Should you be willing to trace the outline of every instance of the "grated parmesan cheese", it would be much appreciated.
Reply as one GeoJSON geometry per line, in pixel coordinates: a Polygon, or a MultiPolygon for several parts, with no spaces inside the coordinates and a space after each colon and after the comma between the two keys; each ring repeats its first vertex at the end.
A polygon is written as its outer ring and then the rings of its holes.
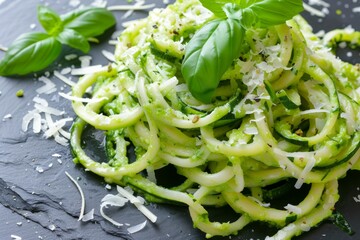
{"type": "Polygon", "coordinates": [[[308,11],[310,14],[320,17],[325,17],[325,13],[305,3],[303,3],[304,10],[308,11]]]}
{"type": "MultiPolygon", "coordinates": [[[[74,86],[76,83],[72,81],[68,78],[66,77],[61,73],[57,71],[54,71],[54,76],[56,77],[65,83],[70,86],[74,86]]],[[[70,74],[71,71],[71,68],[68,70],[70,74]]]]}
{"type": "Polygon", "coordinates": [[[297,206],[295,206],[291,204],[287,204],[284,208],[291,213],[300,214],[302,213],[302,209],[297,206]]]}
{"type": "Polygon", "coordinates": [[[77,57],[77,55],[75,54],[69,54],[64,57],[64,58],[69,61],[72,60],[76,59],[77,57]]]}
{"type": "Polygon", "coordinates": [[[66,176],[74,183],[78,190],[80,194],[81,198],[81,207],[79,216],[78,221],[82,220],[83,216],[84,216],[85,204],[85,199],[84,194],[80,186],[74,178],[66,171],[65,172],[66,176]]]}
{"type": "Polygon", "coordinates": [[[57,93],[62,97],[69,100],[77,102],[90,103],[99,102],[105,100],[109,99],[107,97],[97,98],[83,98],[72,96],[68,94],[61,92],[57,93]]]}
{"type": "Polygon", "coordinates": [[[79,59],[81,63],[81,68],[88,67],[89,67],[91,63],[92,57],[90,56],[84,55],[86,56],[80,56],[79,59]]]}
{"type": "Polygon", "coordinates": [[[120,195],[124,196],[126,198],[137,207],[139,211],[143,213],[152,223],[156,222],[157,218],[157,216],[155,215],[143,205],[139,199],[134,196],[131,192],[126,190],[120,186],[117,186],[117,191],[118,191],[120,195]]]}
{"type": "Polygon", "coordinates": [[[146,219],[145,221],[141,223],[128,228],[127,231],[131,234],[141,231],[144,227],[145,229],[145,227],[147,223],[146,219]]]}
{"type": "Polygon", "coordinates": [[[107,5],[107,1],[105,0],[96,0],[89,5],[96,7],[100,7],[105,8],[107,5]]]}
{"type": "Polygon", "coordinates": [[[72,69],[71,74],[74,75],[84,75],[94,73],[100,71],[102,69],[102,65],[94,65],[92,66],[91,66],[79,68],[72,69]]]}
{"type": "Polygon", "coordinates": [[[86,222],[91,220],[94,219],[94,209],[95,208],[91,209],[88,213],[84,214],[83,219],[82,217],[82,222],[86,222]]]}
{"type": "Polygon", "coordinates": [[[9,49],[8,48],[0,44],[0,50],[5,52],[9,49]]]}
{"type": "Polygon", "coordinates": [[[115,62],[115,58],[114,54],[108,51],[104,50],[101,51],[105,58],[107,58],[109,61],[114,62],[115,62]]]}
{"type": "Polygon", "coordinates": [[[111,11],[119,11],[136,10],[147,10],[155,7],[155,4],[153,4],[143,5],[143,1],[138,1],[139,4],[129,5],[119,5],[109,6],[107,9],[111,11]]]}
{"type": "MultiPolygon", "coordinates": [[[[16,240],[22,240],[22,238],[20,236],[12,234],[11,236],[10,234],[11,239],[16,240]]],[[[1,1],[0,3],[1,5],[1,1]]]]}
{"type": "Polygon", "coordinates": [[[108,194],[104,196],[105,197],[101,200],[100,209],[100,213],[102,216],[104,218],[116,226],[122,226],[125,224],[121,223],[120,223],[114,220],[105,214],[103,209],[108,207],[109,206],[113,206],[120,207],[124,206],[127,201],[128,203],[128,199],[122,197],[117,195],[108,194]]]}
{"type": "Polygon", "coordinates": [[[42,93],[49,94],[54,92],[58,89],[56,89],[56,85],[48,78],[44,76],[42,76],[37,79],[45,84],[45,85],[35,90],[39,94],[44,94],[42,93]]]}

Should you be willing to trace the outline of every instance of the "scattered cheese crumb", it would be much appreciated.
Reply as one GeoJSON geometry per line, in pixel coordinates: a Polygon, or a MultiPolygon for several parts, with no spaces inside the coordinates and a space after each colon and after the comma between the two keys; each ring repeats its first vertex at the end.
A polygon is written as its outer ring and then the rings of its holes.
{"type": "Polygon", "coordinates": [[[48,78],[44,76],[42,76],[37,79],[45,84],[45,85],[35,90],[39,94],[46,93],[44,94],[49,94],[54,92],[58,89],[56,89],[56,85],[48,78]]]}
{"type": "Polygon", "coordinates": [[[74,75],[82,75],[94,73],[99,71],[102,70],[102,66],[100,65],[95,65],[91,66],[79,68],[72,69],[71,74],[74,75]]]}
{"type": "Polygon", "coordinates": [[[5,52],[9,49],[8,48],[0,44],[0,50],[5,52]]]}
{"type": "Polygon", "coordinates": [[[117,186],[117,189],[120,195],[124,196],[126,198],[137,207],[139,211],[143,213],[152,223],[156,222],[157,218],[157,216],[155,215],[141,203],[141,201],[134,196],[133,193],[119,186],[117,186]]]}
{"type": "Polygon", "coordinates": [[[114,54],[108,51],[104,50],[102,50],[102,53],[109,61],[114,62],[115,62],[115,58],[114,54]]]}
{"type": "Polygon", "coordinates": [[[12,114],[7,114],[3,117],[2,121],[6,121],[7,119],[11,119],[12,118],[12,114]]]}
{"type": "MultiPolygon", "coordinates": [[[[10,239],[18,240],[22,240],[22,238],[20,236],[12,234],[10,237],[12,238],[10,239]]],[[[1,1],[0,3],[1,5],[1,1]]]]}
{"type": "Polygon", "coordinates": [[[89,5],[97,7],[103,7],[104,9],[107,5],[107,1],[103,0],[96,0],[89,5]]]}
{"type": "MultiPolygon", "coordinates": [[[[61,72],[55,71],[54,72],[54,76],[56,77],[65,83],[70,86],[74,86],[76,83],[72,81],[68,78],[64,76],[61,72]]],[[[72,72],[71,71],[71,68],[69,68],[69,72],[68,73],[72,72]]]]}
{"type": "Polygon", "coordinates": [[[81,1],[79,0],[70,0],[69,5],[72,7],[76,7],[80,5],[81,1]]]}
{"type": "Polygon", "coordinates": [[[76,59],[77,57],[77,55],[75,54],[69,54],[64,57],[64,58],[69,61],[72,60],[76,59]]]}
{"type": "Polygon", "coordinates": [[[54,231],[56,228],[57,227],[53,224],[49,225],[48,228],[52,231],[54,231]]]}
{"type": "Polygon", "coordinates": [[[92,59],[92,57],[90,56],[84,55],[86,56],[80,56],[79,59],[81,63],[81,67],[83,68],[85,67],[89,67],[92,59]]]}

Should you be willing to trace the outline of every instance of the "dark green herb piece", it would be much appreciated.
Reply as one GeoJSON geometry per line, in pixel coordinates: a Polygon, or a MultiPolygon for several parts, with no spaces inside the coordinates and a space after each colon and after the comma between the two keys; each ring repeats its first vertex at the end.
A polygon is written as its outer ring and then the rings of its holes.
{"type": "Polygon", "coordinates": [[[330,221],[332,222],[343,231],[348,234],[350,235],[354,234],[354,232],[349,224],[346,220],[344,216],[339,212],[338,211],[334,211],[332,215],[329,218],[330,221]]]}
{"type": "Polygon", "coordinates": [[[80,50],[85,53],[90,50],[90,46],[88,38],[100,35],[107,29],[115,24],[116,21],[111,12],[103,8],[85,8],[80,10],[76,10],[60,16],[52,10],[43,6],[38,6],[38,19],[46,33],[38,32],[33,32],[20,35],[10,46],[4,57],[0,62],[0,75],[4,76],[13,75],[24,75],[33,72],[39,71],[50,65],[60,54],[62,48],[62,44],[68,45],[73,48],[80,50]]]}

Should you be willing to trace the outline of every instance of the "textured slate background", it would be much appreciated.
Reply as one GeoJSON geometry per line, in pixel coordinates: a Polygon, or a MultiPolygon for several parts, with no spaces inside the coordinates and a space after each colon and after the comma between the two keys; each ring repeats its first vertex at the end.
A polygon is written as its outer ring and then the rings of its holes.
{"type": "MultiPolygon", "coordinates": [[[[31,75],[24,77],[0,78],[0,235],[0,239],[11,239],[11,233],[20,236],[24,239],[149,239],[157,240],[166,239],[203,239],[204,235],[199,231],[193,228],[186,208],[163,205],[152,205],[148,208],[158,215],[158,222],[154,224],[148,224],[145,229],[129,236],[124,228],[117,228],[105,221],[99,214],[99,206],[101,198],[108,193],[115,193],[115,189],[109,190],[105,189],[105,182],[101,179],[73,164],[69,148],[61,146],[51,139],[44,139],[41,134],[25,133],[21,131],[21,121],[26,112],[33,109],[32,99],[36,94],[35,90],[43,85],[31,75]],[[75,187],[65,175],[67,170],[73,177],[77,178],[86,196],[86,212],[95,207],[95,218],[92,222],[83,223],[77,221],[80,205],[80,197],[75,187]],[[18,89],[25,89],[25,97],[18,98],[14,95],[18,89]],[[61,154],[62,165],[56,157],[51,156],[55,153],[61,154]],[[12,114],[12,119],[2,119],[7,114],[12,114]],[[35,167],[42,167],[44,172],[37,171],[35,167]],[[51,230],[53,224],[55,229],[51,230]]],[[[30,31],[42,31],[41,27],[36,18],[36,5],[45,3],[60,13],[64,13],[72,9],[67,0],[58,1],[42,0],[4,0],[0,5],[0,44],[7,47],[19,34],[30,31]],[[35,24],[35,29],[30,28],[31,24],[35,24]]],[[[331,224],[325,223],[298,238],[303,239],[360,239],[360,224],[358,217],[360,213],[360,205],[352,199],[360,194],[360,173],[351,171],[345,179],[340,181],[341,200],[336,206],[339,211],[343,213],[355,231],[359,232],[352,236],[347,235],[331,224]]],[[[316,31],[323,29],[329,30],[338,27],[344,27],[351,23],[357,29],[360,17],[360,13],[351,13],[351,6],[360,6],[356,0],[347,1],[330,1],[332,5],[329,16],[322,19],[305,14],[308,20],[312,22],[316,31]],[[342,14],[335,14],[338,9],[342,10],[342,14]]],[[[118,221],[136,224],[146,220],[133,206],[127,206],[111,213],[118,221]]],[[[274,230],[256,223],[249,226],[237,236],[230,239],[262,239],[274,230]]],[[[100,53],[101,49],[114,50],[106,43],[111,37],[112,32],[108,31],[102,38],[102,43],[94,45],[90,54],[93,58],[92,64],[106,64],[107,60],[100,53]]],[[[52,94],[41,96],[47,98],[51,106],[67,111],[65,116],[74,116],[68,101],[59,100],[52,94]]],[[[49,72],[58,68],[58,64],[65,66],[71,64],[80,65],[77,61],[69,62],[62,60],[64,55],[77,52],[64,47],[63,55],[58,62],[49,68],[49,72]]],[[[354,62],[360,62],[358,50],[348,60],[354,62]]],[[[109,5],[126,3],[126,0],[108,0],[109,5]]],[[[118,20],[117,29],[121,29],[121,12],[114,13],[118,20]]],[[[132,18],[146,17],[146,11],[133,14],[132,18]]],[[[165,6],[161,1],[148,1],[146,3],[155,2],[158,7],[165,6]]],[[[58,80],[54,80],[58,85],[58,90],[65,85],[58,80]]],[[[80,1],[86,5],[93,1],[80,1]]],[[[226,209],[217,212],[220,216],[226,209]]],[[[65,87],[64,91],[70,91],[69,87],[65,87]]],[[[0,58],[5,54],[0,51],[0,58]]],[[[342,56],[346,57],[346,51],[342,56]]]]}

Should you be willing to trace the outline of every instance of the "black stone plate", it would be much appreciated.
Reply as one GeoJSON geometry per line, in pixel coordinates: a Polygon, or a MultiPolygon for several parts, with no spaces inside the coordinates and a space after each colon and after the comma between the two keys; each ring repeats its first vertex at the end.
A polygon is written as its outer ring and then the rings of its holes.
{"type": "MultiPolygon", "coordinates": [[[[11,239],[11,234],[27,239],[147,239],[151,240],[170,239],[205,239],[204,234],[193,228],[187,209],[179,206],[153,205],[148,206],[159,218],[156,224],[148,224],[142,231],[128,236],[126,229],[114,227],[100,216],[99,209],[100,200],[105,194],[117,192],[114,187],[110,190],[105,189],[106,183],[100,178],[73,164],[69,148],[59,145],[52,139],[45,139],[41,134],[25,133],[21,131],[22,118],[28,111],[34,109],[32,100],[37,94],[35,90],[44,84],[36,81],[33,75],[21,77],[0,77],[0,235],[0,239],[11,239]],[[84,191],[86,199],[86,212],[95,208],[95,219],[85,223],[77,221],[80,205],[80,196],[74,185],[65,175],[65,171],[69,172],[79,183],[84,191]],[[20,89],[24,89],[25,94],[23,98],[16,97],[16,92],[20,89]],[[55,153],[60,154],[60,158],[51,156],[55,153]],[[2,118],[11,113],[11,118],[2,118]]],[[[36,17],[36,8],[38,4],[47,4],[61,14],[73,9],[68,0],[6,0],[0,2],[0,45],[7,46],[20,34],[31,31],[43,31],[36,17]]],[[[355,235],[349,236],[334,225],[327,222],[296,239],[329,239],[338,240],[360,239],[360,204],[353,199],[360,194],[360,172],[349,172],[347,177],[339,181],[341,198],[336,207],[345,217],[355,231],[355,235]]],[[[355,13],[350,9],[360,5],[356,0],[342,1],[331,1],[330,13],[323,19],[305,13],[306,18],[312,23],[316,32],[322,29],[329,30],[351,24],[358,30],[360,13],[355,13]]],[[[118,221],[134,225],[146,220],[134,207],[128,205],[124,208],[107,211],[118,221]]],[[[275,230],[262,224],[254,223],[230,239],[263,239],[275,230]]],[[[93,58],[92,64],[106,64],[107,60],[101,54],[101,49],[114,50],[107,43],[115,29],[103,34],[101,44],[93,44],[90,54],[93,58]]],[[[50,105],[66,112],[65,116],[74,116],[69,101],[57,98],[55,93],[48,95],[40,95],[48,100],[50,105]]],[[[64,56],[71,53],[82,54],[64,47],[62,55],[57,62],[47,69],[50,73],[54,70],[70,65],[79,66],[79,61],[64,61],[64,56]]],[[[355,51],[350,58],[345,50],[341,56],[354,63],[359,62],[359,52],[355,51]]],[[[59,90],[66,92],[71,90],[51,75],[59,90]]],[[[118,22],[116,29],[120,30],[123,12],[115,12],[118,22]]],[[[147,16],[145,11],[134,13],[128,20],[147,16]]],[[[126,4],[125,0],[108,0],[109,5],[126,4]]],[[[157,7],[165,6],[161,1],[148,1],[147,3],[155,2],[157,7]]],[[[94,1],[85,0],[80,2],[86,6],[94,1]]],[[[222,209],[217,215],[222,215],[228,209],[222,209]]],[[[0,51],[0,59],[5,54],[0,51]]]]}

